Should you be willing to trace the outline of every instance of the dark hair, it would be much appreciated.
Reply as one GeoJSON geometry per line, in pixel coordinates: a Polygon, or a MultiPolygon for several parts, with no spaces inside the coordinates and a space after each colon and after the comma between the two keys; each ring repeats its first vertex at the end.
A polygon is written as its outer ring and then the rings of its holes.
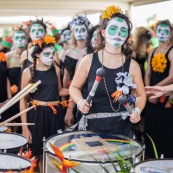
{"type": "Polygon", "coordinates": [[[98,26],[97,24],[96,26],[94,26],[89,30],[88,37],[86,45],[87,49],[86,50],[87,54],[92,53],[94,52],[94,48],[92,47],[91,42],[93,35],[93,34],[96,30],[98,26]]]}
{"type": "Polygon", "coordinates": [[[37,58],[36,54],[40,54],[43,50],[44,48],[54,46],[54,44],[53,43],[49,44],[47,44],[44,42],[42,42],[41,47],[37,44],[35,46],[32,53],[31,52],[31,56],[33,59],[33,65],[31,75],[31,83],[34,83],[35,76],[36,66],[37,58]]]}
{"type": "Polygon", "coordinates": [[[145,43],[147,46],[149,42],[152,37],[152,34],[147,28],[143,27],[138,27],[137,29],[136,27],[135,35],[134,50],[137,54],[140,54],[140,52],[143,52],[143,46],[145,43]]]}
{"type": "Polygon", "coordinates": [[[43,19],[43,17],[41,20],[37,19],[33,21],[30,21],[29,30],[30,32],[30,30],[32,26],[32,25],[37,24],[38,24],[42,25],[46,33],[47,31],[47,26],[44,24],[43,19]]]}
{"type": "Polygon", "coordinates": [[[121,50],[123,54],[127,57],[131,57],[131,56],[133,52],[130,45],[128,44],[127,40],[129,39],[132,28],[132,24],[128,17],[125,15],[121,13],[114,13],[111,17],[110,19],[102,19],[102,17],[99,23],[98,30],[97,39],[98,43],[96,49],[98,50],[96,51],[101,50],[105,47],[105,39],[102,35],[101,31],[104,29],[106,29],[106,27],[108,23],[112,18],[119,17],[123,18],[127,23],[128,27],[128,37],[127,37],[125,42],[122,46],[122,49],[121,50]]]}
{"type": "Polygon", "coordinates": [[[165,24],[169,26],[171,31],[173,30],[173,27],[168,19],[164,20],[162,20],[157,23],[156,25],[156,29],[157,31],[157,27],[161,24],[165,24]]]}

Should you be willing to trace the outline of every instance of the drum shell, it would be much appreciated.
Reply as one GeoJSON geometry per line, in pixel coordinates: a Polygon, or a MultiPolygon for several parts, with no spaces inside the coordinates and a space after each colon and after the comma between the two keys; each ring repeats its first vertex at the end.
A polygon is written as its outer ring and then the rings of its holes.
{"type": "MultiPolygon", "coordinates": [[[[99,172],[103,172],[103,170],[102,166],[104,166],[109,172],[110,173],[115,173],[115,170],[112,165],[111,161],[100,162],[100,164],[99,164],[95,161],[79,161],[81,160],[71,158],[72,161],[75,161],[80,162],[80,165],[76,167],[74,167],[75,170],[80,172],[81,173],[90,173],[99,172]],[[94,171],[95,170],[97,171],[94,171]]],[[[47,139],[46,144],[46,160],[45,173],[51,172],[52,173],[57,172],[57,168],[55,168],[55,167],[48,158],[49,156],[53,156],[56,160],[56,158],[53,152],[48,149],[47,145],[50,141],[52,143],[51,139],[57,138],[55,137],[61,138],[61,136],[68,135],[68,133],[64,133],[66,134],[56,135],[55,135],[47,139]]],[[[139,153],[136,156],[135,162],[139,162],[141,158],[143,150],[142,150],[142,146],[140,146],[142,151],[139,153]]],[[[73,132],[74,134],[74,136],[79,133],[90,133],[97,134],[92,132],[86,131],[81,131],[83,132],[76,131],[78,132],[73,132]]],[[[119,168],[117,161],[114,161],[114,165],[115,165],[118,170],[119,168]]],[[[75,171],[70,170],[67,172],[72,173],[75,171]]],[[[126,136],[125,138],[127,138],[126,136]]],[[[59,138],[58,140],[60,140],[59,138]]],[[[140,143],[139,145],[141,145],[140,143]]],[[[68,157],[67,159],[69,159],[68,157]]]]}
{"type": "Polygon", "coordinates": [[[27,147],[27,139],[23,136],[19,134],[15,133],[0,132],[0,151],[3,152],[15,154],[18,154],[21,148],[22,148],[23,152],[27,147]]]}

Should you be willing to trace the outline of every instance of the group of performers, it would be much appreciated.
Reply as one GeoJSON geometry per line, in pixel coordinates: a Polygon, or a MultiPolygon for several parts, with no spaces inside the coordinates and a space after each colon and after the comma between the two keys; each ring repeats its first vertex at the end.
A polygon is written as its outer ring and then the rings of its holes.
{"type": "MultiPolygon", "coordinates": [[[[159,155],[163,154],[167,158],[173,158],[173,136],[171,132],[173,128],[172,123],[173,118],[172,114],[173,110],[170,93],[172,91],[173,73],[173,47],[170,41],[171,33],[173,29],[171,23],[167,20],[159,21],[155,28],[155,32],[159,42],[159,46],[150,50],[152,34],[149,29],[142,27],[137,30],[133,43],[130,40],[132,29],[132,24],[129,19],[118,6],[110,6],[103,11],[100,17],[100,21],[98,25],[91,28],[89,20],[86,17],[78,16],[71,21],[68,26],[59,33],[60,41],[57,43],[62,45],[56,49],[57,40],[53,36],[47,35],[46,31],[47,27],[43,20],[38,19],[29,22],[27,29],[20,27],[14,30],[13,39],[13,48],[7,52],[1,48],[0,57],[0,80],[2,81],[0,87],[0,107],[7,103],[12,97],[30,83],[35,83],[41,79],[41,84],[33,91],[28,95],[22,98],[19,103],[15,104],[7,111],[2,114],[2,121],[34,104],[38,106],[14,121],[25,123],[35,123],[34,126],[23,125],[21,129],[12,129],[22,134],[28,139],[33,156],[37,156],[41,163],[42,157],[43,137],[47,138],[57,133],[58,130],[65,130],[65,126],[68,127],[76,123],[75,130],[89,130],[97,133],[112,134],[120,134],[131,138],[135,135],[134,126],[140,123],[142,131],[150,135],[156,146],[159,155]],[[100,80],[90,103],[86,99],[92,88],[95,81],[99,80],[96,71],[100,68],[104,69],[104,74],[100,80]],[[118,100],[124,95],[126,102],[132,113],[130,114],[126,106],[118,100]],[[66,100],[68,100],[68,106],[64,107],[66,100]],[[144,83],[147,87],[145,92],[144,83]],[[170,104],[169,108],[165,105],[170,104]],[[148,61],[146,69],[146,60],[148,61]]],[[[154,158],[154,151],[150,141],[146,136],[145,140],[146,148],[146,157],[150,158],[154,158]]]]}

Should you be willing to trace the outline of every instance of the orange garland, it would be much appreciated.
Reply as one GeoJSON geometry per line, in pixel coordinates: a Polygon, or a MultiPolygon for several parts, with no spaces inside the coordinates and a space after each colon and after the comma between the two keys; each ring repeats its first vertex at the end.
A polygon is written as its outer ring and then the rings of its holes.
{"type": "Polygon", "coordinates": [[[6,60],[6,55],[2,52],[0,52],[0,61],[5,62],[6,60]]]}

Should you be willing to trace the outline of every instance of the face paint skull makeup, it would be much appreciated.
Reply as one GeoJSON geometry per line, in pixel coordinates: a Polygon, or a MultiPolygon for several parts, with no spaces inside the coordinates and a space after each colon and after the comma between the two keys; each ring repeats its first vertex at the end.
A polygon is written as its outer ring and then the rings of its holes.
{"type": "Polygon", "coordinates": [[[70,38],[71,34],[71,32],[68,28],[67,30],[64,30],[61,35],[61,42],[69,42],[71,37],[70,38]]]}
{"type": "Polygon", "coordinates": [[[96,47],[97,39],[96,41],[97,35],[97,31],[95,30],[92,37],[91,42],[92,47],[95,48],[96,47]]]}
{"type": "Polygon", "coordinates": [[[88,34],[86,26],[83,24],[81,25],[79,25],[75,26],[74,31],[74,36],[76,40],[85,40],[87,38],[88,34]]]}
{"type": "Polygon", "coordinates": [[[14,41],[15,47],[22,48],[24,48],[26,45],[27,41],[26,40],[26,36],[24,32],[22,31],[16,31],[14,35],[14,41]]]}
{"type": "Polygon", "coordinates": [[[110,45],[115,46],[119,46],[123,45],[126,40],[126,39],[128,36],[128,27],[127,23],[124,19],[119,17],[114,17],[116,18],[112,18],[109,22],[106,28],[106,40],[110,45]]]}
{"type": "Polygon", "coordinates": [[[40,55],[40,59],[43,63],[44,64],[48,66],[52,65],[54,58],[55,53],[55,49],[53,45],[52,47],[50,47],[44,48],[40,55]]]}
{"type": "Polygon", "coordinates": [[[170,27],[166,24],[161,24],[159,25],[158,26],[156,32],[157,37],[159,41],[160,42],[164,42],[168,40],[170,35],[170,27]]]}
{"type": "Polygon", "coordinates": [[[33,24],[31,27],[30,32],[30,36],[32,40],[36,40],[42,38],[44,38],[45,34],[45,31],[42,25],[38,24],[33,24]]]}

